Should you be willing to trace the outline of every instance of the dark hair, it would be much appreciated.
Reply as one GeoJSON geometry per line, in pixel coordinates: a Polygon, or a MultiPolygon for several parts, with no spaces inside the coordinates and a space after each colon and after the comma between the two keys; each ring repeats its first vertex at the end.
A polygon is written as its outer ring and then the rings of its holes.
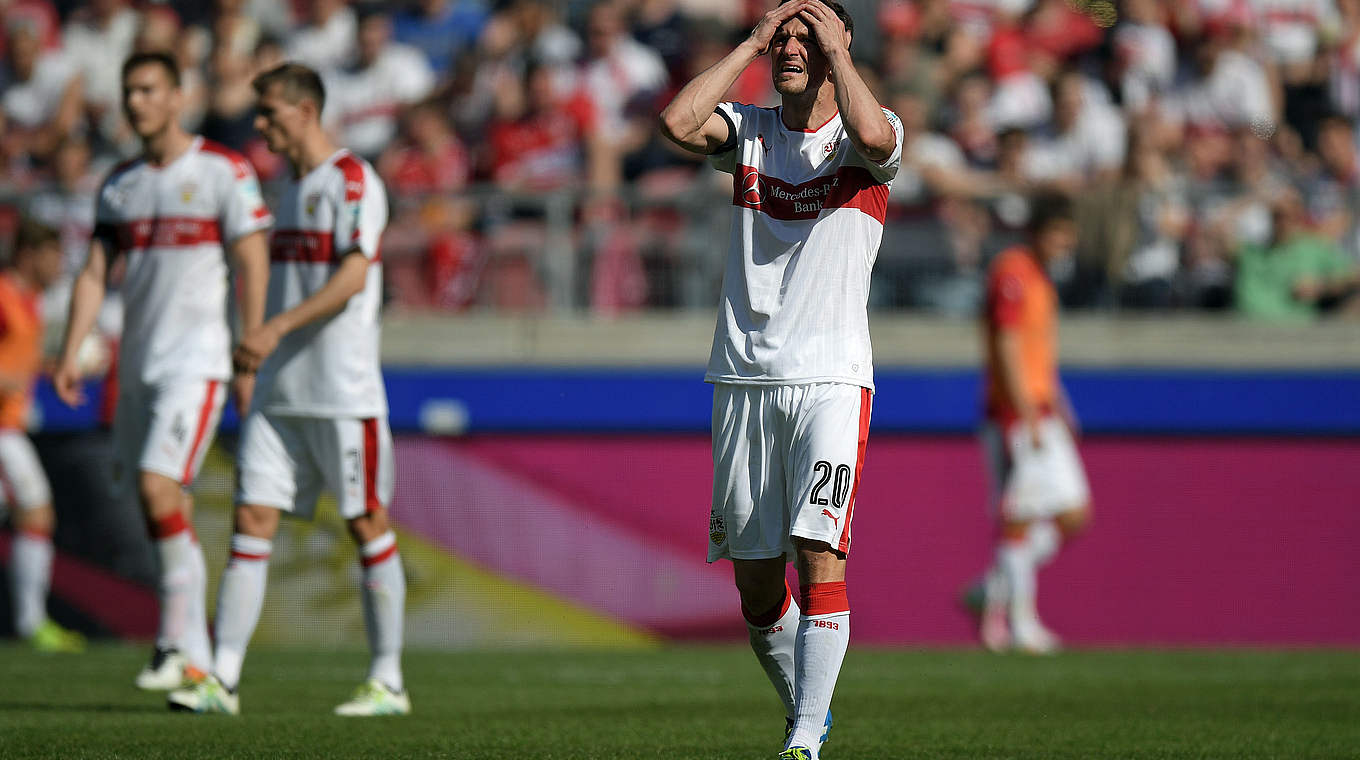
{"type": "Polygon", "coordinates": [[[136,53],[126,59],[122,67],[121,79],[125,80],[132,71],[147,65],[157,65],[165,70],[173,87],[177,88],[181,87],[181,73],[177,62],[170,54],[162,51],[136,53]]]}
{"type": "MultiPolygon", "coordinates": [[[[854,23],[852,17],[842,4],[833,0],[820,0],[821,3],[833,11],[837,17],[841,20],[847,31],[851,36],[851,43],[853,46],[854,32],[854,23]]],[[[794,0],[781,0],[780,5],[793,1],[794,0]]]]}
{"type": "Polygon", "coordinates": [[[258,75],[251,83],[257,95],[262,95],[272,86],[277,83],[283,86],[282,96],[288,101],[295,104],[309,98],[315,102],[319,113],[325,107],[325,89],[321,77],[312,69],[302,64],[289,61],[258,75]]]}
{"type": "Polygon", "coordinates": [[[12,258],[17,259],[20,254],[35,251],[47,245],[60,243],[60,236],[57,230],[30,217],[23,217],[19,223],[15,233],[12,258]]]}
{"type": "Polygon", "coordinates": [[[1053,223],[1075,221],[1075,210],[1071,198],[1064,194],[1053,192],[1046,192],[1038,195],[1031,200],[1031,213],[1028,225],[1028,230],[1031,235],[1038,235],[1053,223]]]}

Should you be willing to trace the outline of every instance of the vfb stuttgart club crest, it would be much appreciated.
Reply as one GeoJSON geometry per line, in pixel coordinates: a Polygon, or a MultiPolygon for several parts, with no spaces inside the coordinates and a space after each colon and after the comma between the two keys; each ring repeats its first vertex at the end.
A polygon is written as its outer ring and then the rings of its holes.
{"type": "Polygon", "coordinates": [[[715,511],[711,511],[710,516],[710,540],[713,545],[722,545],[725,541],[727,537],[724,517],[715,511]]]}
{"type": "Polygon", "coordinates": [[[751,169],[742,174],[741,197],[745,204],[753,207],[761,205],[764,188],[764,182],[758,170],[751,169]]]}

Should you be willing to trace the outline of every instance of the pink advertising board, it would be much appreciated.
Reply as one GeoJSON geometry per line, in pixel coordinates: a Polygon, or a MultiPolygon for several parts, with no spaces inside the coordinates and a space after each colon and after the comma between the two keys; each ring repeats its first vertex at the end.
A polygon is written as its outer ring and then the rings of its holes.
{"type": "MultiPolygon", "coordinates": [[[[1040,609],[1046,620],[1072,643],[1085,645],[1360,644],[1360,439],[1100,438],[1081,443],[1094,491],[1096,521],[1042,574],[1040,609]]],[[[693,435],[531,436],[399,439],[395,519],[461,558],[624,622],[678,639],[737,639],[743,636],[728,565],[705,565],[711,461],[707,437],[693,435]]],[[[986,478],[979,449],[970,437],[871,436],[854,521],[849,583],[856,641],[868,644],[965,644],[972,640],[970,623],[956,605],[957,592],[988,563],[994,531],[985,513],[986,478]]]]}

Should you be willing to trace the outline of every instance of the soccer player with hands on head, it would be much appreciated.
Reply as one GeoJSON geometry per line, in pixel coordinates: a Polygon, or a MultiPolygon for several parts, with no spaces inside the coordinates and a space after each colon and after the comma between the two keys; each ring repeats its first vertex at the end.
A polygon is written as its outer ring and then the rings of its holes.
{"type": "Polygon", "coordinates": [[[400,665],[406,587],[403,568],[386,512],[393,491],[393,453],[379,355],[379,313],[382,295],[381,236],[387,222],[387,199],[383,185],[368,162],[333,144],[320,122],[326,93],[318,73],[297,63],[287,63],[259,75],[253,83],[257,94],[256,125],[271,150],[287,159],[294,173],[277,203],[278,224],[269,242],[270,268],[266,321],[246,333],[234,353],[238,371],[257,374],[254,404],[243,423],[239,446],[235,520],[229,561],[221,580],[215,624],[216,650],[210,675],[196,684],[169,694],[171,708],[202,713],[239,713],[238,687],[247,646],[258,622],[266,589],[267,566],[282,511],[309,518],[322,488],[331,492],[358,548],[362,574],[360,593],[372,658],[367,680],[334,712],[347,716],[396,715],[411,711],[400,665]]]}
{"type": "Polygon", "coordinates": [[[106,277],[115,256],[127,259],[123,285],[125,313],[118,365],[118,395],[114,423],[115,481],[128,488],[135,484],[160,560],[160,621],[152,660],[135,678],[138,688],[165,691],[200,678],[209,667],[210,647],[205,621],[206,571],[202,551],[192,527],[191,487],[215,434],[230,382],[242,409],[250,402],[250,379],[231,375],[231,330],[227,319],[231,272],[235,276],[240,328],[248,332],[262,322],[268,263],[265,232],[272,223],[252,167],[239,153],[184,131],[179,122],[184,103],[178,63],[166,53],[139,53],[129,58],[122,68],[123,110],[143,149],[139,156],[114,168],[97,192],[95,227],[86,263],[73,284],[67,327],[53,381],[60,399],[71,406],[82,404],[79,349],[93,326],[105,294],[106,277]]]}
{"type": "Polygon", "coordinates": [[[782,758],[816,760],[831,724],[830,703],[849,639],[849,607],[845,578],[852,520],[869,427],[873,378],[867,307],[870,274],[881,242],[888,192],[901,160],[903,132],[898,116],[880,106],[856,70],[850,53],[854,23],[842,6],[829,0],[792,0],[767,13],[742,44],[686,85],[660,115],[662,133],[685,149],[707,155],[717,169],[733,175],[733,223],[712,350],[705,379],[714,384],[713,433],[714,476],[708,560],[731,559],[752,648],[785,707],[787,722],[782,758]],[[748,65],[766,53],[772,57],[772,79],[782,105],[772,109],[719,101],[748,65]],[[794,561],[800,582],[797,598],[785,582],[785,565],[794,561]]]}

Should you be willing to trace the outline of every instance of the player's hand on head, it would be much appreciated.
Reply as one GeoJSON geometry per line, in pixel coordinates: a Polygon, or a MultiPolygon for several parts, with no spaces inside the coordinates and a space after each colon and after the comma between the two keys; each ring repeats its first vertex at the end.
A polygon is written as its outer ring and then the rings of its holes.
{"type": "Polygon", "coordinates": [[[849,33],[842,21],[831,8],[818,1],[806,3],[797,15],[806,23],[822,52],[828,57],[840,51],[848,50],[851,42],[849,33]]]}
{"type": "Polygon", "coordinates": [[[752,31],[750,37],[751,42],[760,50],[762,55],[769,52],[773,39],[779,28],[789,19],[795,16],[804,8],[814,4],[820,4],[818,0],[794,0],[769,10],[760,20],[752,31]]]}

